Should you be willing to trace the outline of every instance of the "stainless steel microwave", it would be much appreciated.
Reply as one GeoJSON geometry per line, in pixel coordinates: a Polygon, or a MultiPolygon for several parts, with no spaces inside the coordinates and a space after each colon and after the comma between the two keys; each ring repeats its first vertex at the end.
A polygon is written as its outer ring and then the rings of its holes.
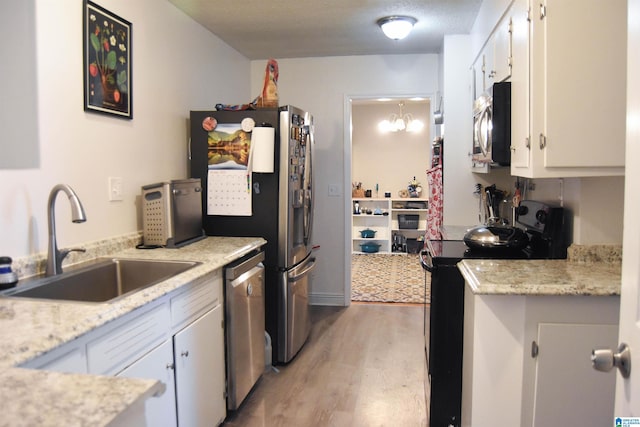
{"type": "Polygon", "coordinates": [[[488,163],[494,165],[509,166],[511,158],[511,82],[499,82],[492,85],[487,92],[483,94],[475,100],[473,111],[473,144],[472,159],[474,163],[488,163]]]}

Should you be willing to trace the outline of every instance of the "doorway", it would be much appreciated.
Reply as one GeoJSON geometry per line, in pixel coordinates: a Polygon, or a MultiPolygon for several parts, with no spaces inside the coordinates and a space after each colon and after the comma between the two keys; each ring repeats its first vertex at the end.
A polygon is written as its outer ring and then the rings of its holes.
{"type": "Polygon", "coordinates": [[[426,170],[429,166],[431,142],[435,135],[431,122],[434,95],[346,97],[345,100],[345,175],[350,181],[345,189],[347,214],[345,239],[346,257],[345,304],[355,301],[375,302],[420,303],[424,301],[424,273],[419,264],[417,255],[426,226],[426,205],[420,206],[428,198],[426,184],[426,170]],[[420,120],[424,126],[419,132],[382,132],[377,125],[384,120],[390,121],[394,118],[420,120]],[[409,197],[408,186],[415,180],[423,191],[416,197],[409,197]],[[375,232],[373,238],[365,239],[362,230],[371,230],[375,232]],[[362,205],[361,213],[355,213],[355,201],[362,205]]]}

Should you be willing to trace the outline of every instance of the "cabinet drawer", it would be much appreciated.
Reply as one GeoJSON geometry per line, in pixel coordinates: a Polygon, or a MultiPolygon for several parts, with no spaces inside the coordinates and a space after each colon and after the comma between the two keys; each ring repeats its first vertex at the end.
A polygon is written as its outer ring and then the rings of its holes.
{"type": "Polygon", "coordinates": [[[87,352],[89,372],[94,374],[111,375],[116,374],[166,339],[169,328],[167,305],[164,304],[148,312],[123,323],[119,326],[87,345],[87,352]]]}
{"type": "Polygon", "coordinates": [[[222,271],[219,269],[187,286],[187,290],[171,299],[171,324],[173,328],[177,328],[191,321],[208,310],[222,303],[222,271]]]}

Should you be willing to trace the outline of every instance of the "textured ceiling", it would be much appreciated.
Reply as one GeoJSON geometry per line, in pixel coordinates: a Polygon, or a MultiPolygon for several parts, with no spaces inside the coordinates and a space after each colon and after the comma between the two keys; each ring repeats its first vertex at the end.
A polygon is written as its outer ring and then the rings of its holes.
{"type": "Polygon", "coordinates": [[[437,53],[441,52],[444,34],[469,34],[482,0],[316,0],[312,1],[296,0],[168,0],[173,4],[249,59],[320,57],[325,56],[437,53]],[[376,24],[377,19],[392,15],[410,15],[418,20],[412,32],[406,39],[398,41],[387,39],[376,24]]]}

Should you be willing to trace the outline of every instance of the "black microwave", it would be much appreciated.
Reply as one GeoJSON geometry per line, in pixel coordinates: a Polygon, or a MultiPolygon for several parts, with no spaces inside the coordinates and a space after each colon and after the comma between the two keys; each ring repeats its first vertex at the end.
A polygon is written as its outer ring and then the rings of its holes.
{"type": "Polygon", "coordinates": [[[511,159],[511,82],[499,82],[492,85],[487,92],[483,94],[475,100],[473,111],[473,145],[472,158],[475,163],[489,163],[494,165],[509,166],[511,159]]]}

